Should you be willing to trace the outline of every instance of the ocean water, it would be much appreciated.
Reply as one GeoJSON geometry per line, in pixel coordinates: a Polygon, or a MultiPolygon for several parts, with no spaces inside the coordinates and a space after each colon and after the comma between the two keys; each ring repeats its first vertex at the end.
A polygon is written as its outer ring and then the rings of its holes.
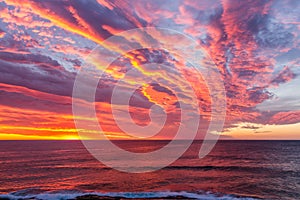
{"type": "MultiPolygon", "coordinates": [[[[135,174],[120,172],[105,166],[88,153],[80,141],[0,141],[0,199],[74,199],[84,196],[104,198],[113,197],[120,199],[124,198],[167,199],[179,198],[186,199],[279,199],[300,199],[300,141],[219,141],[211,153],[203,159],[198,159],[197,154],[202,142],[196,140],[183,156],[169,166],[154,172],[135,174]]],[[[168,141],[116,141],[116,144],[125,149],[135,152],[148,152],[164,146],[168,141]]]]}

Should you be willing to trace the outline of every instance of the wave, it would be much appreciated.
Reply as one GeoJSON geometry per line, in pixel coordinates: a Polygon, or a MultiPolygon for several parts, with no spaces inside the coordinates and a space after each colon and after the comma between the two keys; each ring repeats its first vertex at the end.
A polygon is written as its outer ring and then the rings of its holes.
{"type": "MultiPolygon", "coordinates": [[[[261,171],[263,167],[259,167],[241,166],[213,166],[208,165],[204,166],[168,166],[163,169],[167,169],[174,170],[172,169],[179,170],[201,170],[206,171],[213,170],[230,171],[261,171]]],[[[270,169],[266,168],[263,168],[263,169],[267,170],[271,170],[270,169]]]]}
{"type": "Polygon", "coordinates": [[[184,191],[178,192],[163,191],[161,192],[107,192],[109,193],[89,192],[67,191],[44,192],[40,193],[30,194],[30,189],[28,190],[23,190],[7,194],[0,194],[0,200],[29,200],[27,199],[35,200],[33,199],[40,200],[78,200],[99,199],[97,200],[106,199],[150,199],[188,199],[211,200],[256,200],[259,198],[237,196],[235,195],[226,195],[214,194],[209,192],[203,193],[193,193],[184,191]]]}

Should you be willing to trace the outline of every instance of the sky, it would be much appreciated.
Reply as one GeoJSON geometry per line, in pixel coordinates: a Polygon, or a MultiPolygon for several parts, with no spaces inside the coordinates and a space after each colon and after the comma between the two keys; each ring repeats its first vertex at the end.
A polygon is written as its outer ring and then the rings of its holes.
{"type": "MultiPolygon", "coordinates": [[[[300,89],[300,44],[299,30],[300,26],[300,0],[217,0],[205,1],[183,0],[138,0],[134,1],[126,0],[27,0],[0,0],[0,139],[79,139],[72,111],[72,94],[76,75],[86,62],[86,58],[90,56],[95,48],[100,47],[116,50],[121,47],[103,46],[103,42],[112,36],[135,28],[150,27],[168,28],[182,33],[193,39],[203,48],[217,68],[225,88],[226,100],[226,116],[221,138],[228,139],[300,139],[300,89]]],[[[126,124],[133,121],[142,127],[150,122],[149,111],[151,106],[158,105],[167,113],[167,120],[163,129],[151,139],[172,139],[180,121],[180,109],[178,97],[173,92],[179,92],[184,102],[195,106],[195,102],[186,102],[190,95],[183,79],[189,82],[197,98],[201,117],[197,138],[202,139],[211,120],[211,98],[203,77],[179,57],[162,50],[142,49],[145,44],[141,38],[136,38],[134,42],[138,44],[142,50],[132,51],[117,59],[104,71],[105,75],[98,85],[95,105],[97,112],[97,118],[105,134],[112,139],[133,139],[133,137],[123,132],[113,118],[112,105],[119,111],[129,110],[131,119],[125,118],[119,119],[126,124]],[[136,82],[145,81],[135,92],[128,105],[111,102],[112,91],[129,68],[137,69],[141,74],[136,76],[136,82]],[[148,62],[166,63],[167,68],[159,68],[159,73],[151,72],[151,68],[142,66],[148,62]]],[[[92,134],[98,134],[94,127],[87,127],[83,131],[92,134]]],[[[176,37],[170,38],[176,46],[184,45],[176,37]]],[[[127,87],[131,80],[127,80],[123,87],[127,87]]],[[[188,114],[199,112],[194,109],[188,114]]]]}

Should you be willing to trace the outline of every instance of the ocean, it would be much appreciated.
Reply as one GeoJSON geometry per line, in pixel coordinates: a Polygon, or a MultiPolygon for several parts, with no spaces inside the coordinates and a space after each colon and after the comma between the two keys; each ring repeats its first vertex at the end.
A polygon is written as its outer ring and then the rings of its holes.
{"type": "MultiPolygon", "coordinates": [[[[288,199],[293,200],[300,199],[300,141],[218,141],[212,152],[203,159],[197,157],[202,141],[195,141],[183,156],[169,166],[154,172],[144,173],[127,173],[118,171],[105,166],[88,153],[81,141],[0,141],[0,199],[137,199],[220,199],[224,200],[241,199],[288,199]]],[[[168,141],[116,141],[115,143],[125,149],[135,152],[143,152],[158,149],[168,143],[168,141]]]]}

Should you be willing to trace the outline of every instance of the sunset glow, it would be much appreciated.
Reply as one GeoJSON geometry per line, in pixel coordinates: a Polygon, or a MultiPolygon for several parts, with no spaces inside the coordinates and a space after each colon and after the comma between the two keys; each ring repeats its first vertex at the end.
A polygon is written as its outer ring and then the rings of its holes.
{"type": "MultiPolygon", "coordinates": [[[[191,0],[184,0],[177,4],[171,4],[155,1],[121,1],[113,0],[69,1],[0,0],[0,140],[80,140],[74,121],[72,110],[72,98],[73,86],[77,73],[84,64],[87,57],[98,45],[111,36],[131,29],[143,27],[166,27],[185,34],[201,45],[218,68],[226,91],[226,119],[221,139],[295,140],[300,139],[300,96],[299,89],[300,59],[299,12],[289,0],[277,1],[241,1],[234,3],[230,0],[221,1],[217,0],[200,2],[191,0]]],[[[99,83],[95,97],[95,106],[99,123],[109,139],[136,139],[123,132],[114,121],[111,109],[111,96],[113,90],[121,79],[126,78],[127,82],[122,85],[129,88],[137,82],[141,84],[132,97],[128,109],[134,122],[139,125],[146,126],[150,120],[149,116],[150,106],[157,105],[164,108],[168,115],[167,123],[160,133],[150,139],[172,139],[177,129],[180,118],[179,100],[174,91],[178,92],[185,98],[181,101],[194,107],[199,106],[201,118],[197,139],[203,139],[211,119],[211,97],[204,77],[193,68],[189,67],[180,56],[161,50],[146,49],[150,40],[136,36],[135,41],[141,49],[129,52],[116,60],[107,69],[100,63],[97,67],[104,72],[104,79],[99,83]],[[125,76],[129,68],[135,69],[140,77],[145,76],[145,82],[139,82],[135,77],[125,76]],[[170,65],[155,71],[143,64],[165,62],[170,65]],[[199,102],[189,102],[190,97],[185,80],[188,80],[199,102]],[[147,77],[158,82],[163,79],[172,87],[147,82],[147,77]]],[[[124,47],[120,46],[101,46],[112,51],[117,52],[124,47]]],[[[170,39],[178,48],[185,46],[176,37],[170,39]]],[[[85,130],[79,130],[90,134],[98,134],[95,127],[90,127],[85,130]]],[[[113,105],[121,112],[127,109],[126,105],[113,105]]],[[[87,102],[82,101],[83,109],[87,102]]],[[[87,124],[91,119],[85,117],[87,124]]]]}

